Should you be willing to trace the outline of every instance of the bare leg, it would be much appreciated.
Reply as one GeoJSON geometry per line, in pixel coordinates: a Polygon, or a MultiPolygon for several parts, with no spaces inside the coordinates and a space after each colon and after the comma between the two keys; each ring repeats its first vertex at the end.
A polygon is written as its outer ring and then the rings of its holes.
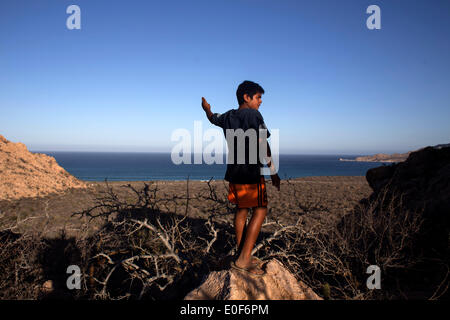
{"type": "Polygon", "coordinates": [[[241,245],[241,241],[243,237],[244,230],[246,225],[247,217],[249,209],[247,208],[240,208],[242,209],[237,209],[237,211],[235,215],[234,223],[236,235],[237,249],[238,251],[241,245]]]}
{"type": "Polygon", "coordinates": [[[245,237],[244,242],[241,253],[239,257],[236,261],[236,265],[239,267],[250,268],[252,265],[251,252],[253,249],[260,231],[263,222],[266,216],[267,212],[267,207],[255,207],[253,213],[247,228],[245,237]]]}

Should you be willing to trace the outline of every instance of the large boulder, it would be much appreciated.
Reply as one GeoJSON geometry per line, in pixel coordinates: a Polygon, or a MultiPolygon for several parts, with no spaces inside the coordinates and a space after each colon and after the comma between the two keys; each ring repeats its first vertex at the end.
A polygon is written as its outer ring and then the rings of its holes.
{"type": "Polygon", "coordinates": [[[189,293],[184,300],[323,300],[313,290],[297,279],[276,259],[272,259],[263,265],[266,273],[261,277],[256,277],[242,271],[233,269],[211,272],[200,286],[189,293]]]}

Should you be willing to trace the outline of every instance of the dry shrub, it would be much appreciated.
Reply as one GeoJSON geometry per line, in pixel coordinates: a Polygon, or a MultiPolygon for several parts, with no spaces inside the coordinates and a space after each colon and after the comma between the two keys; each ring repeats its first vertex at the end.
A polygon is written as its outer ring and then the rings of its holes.
{"type": "MultiPolygon", "coordinates": [[[[224,255],[222,251],[231,248],[232,226],[221,226],[213,212],[207,220],[191,218],[186,215],[190,196],[173,196],[167,199],[157,196],[158,186],[144,184],[144,188],[138,191],[130,185],[124,186],[134,191],[136,198],[125,201],[119,198],[111,188],[107,186],[107,191],[103,197],[98,198],[98,205],[73,215],[87,216],[93,219],[103,218],[106,225],[92,238],[86,239],[82,249],[91,257],[84,267],[84,288],[89,298],[98,299],[181,299],[191,290],[201,283],[202,277],[215,268],[222,268],[224,255]],[[169,203],[175,204],[179,200],[185,200],[185,215],[162,213],[161,208],[167,208],[169,203]]],[[[212,187],[208,196],[199,196],[205,201],[215,201],[217,195],[212,187]]],[[[172,207],[179,208],[179,203],[172,207]]]]}
{"type": "Polygon", "coordinates": [[[335,219],[323,219],[306,228],[298,225],[294,228],[286,228],[285,232],[265,250],[264,255],[268,257],[278,257],[302,280],[327,298],[336,299],[400,299],[405,298],[436,299],[446,293],[448,284],[448,260],[432,261],[423,256],[419,248],[418,237],[423,223],[422,210],[410,211],[404,206],[403,196],[386,188],[374,198],[361,200],[351,213],[346,214],[336,225],[335,219]],[[377,265],[381,271],[381,290],[369,290],[365,284],[369,275],[365,272],[370,265],[377,265]],[[424,282],[423,279],[434,274],[437,269],[439,271],[435,281],[424,282]]]}
{"type": "Polygon", "coordinates": [[[0,299],[36,299],[38,295],[38,289],[36,286],[39,281],[40,275],[40,271],[37,267],[37,254],[42,249],[43,245],[40,238],[35,234],[19,235],[8,230],[0,232],[0,299]]]}
{"type": "MultiPolygon", "coordinates": [[[[72,215],[104,221],[103,227],[91,237],[84,231],[75,239],[67,239],[64,234],[55,239],[46,239],[41,235],[2,233],[0,244],[0,291],[3,299],[70,298],[83,299],[182,299],[188,292],[197,287],[210,271],[227,269],[235,251],[234,230],[231,217],[233,209],[228,202],[225,194],[219,194],[208,181],[209,194],[190,195],[188,182],[185,196],[176,195],[168,198],[159,197],[157,184],[145,184],[140,191],[127,184],[122,187],[131,189],[136,196],[132,199],[121,199],[107,184],[107,191],[97,199],[97,205],[72,215]],[[82,273],[81,290],[70,290],[65,287],[66,268],[72,264],[78,265],[82,273]],[[208,219],[189,218],[189,202],[192,198],[207,202],[211,210],[208,219]],[[50,294],[38,289],[48,278],[54,282],[54,289],[50,294]],[[163,213],[161,208],[176,208],[170,213],[163,213]]],[[[419,252],[414,248],[415,237],[422,225],[421,213],[405,210],[401,195],[386,198],[386,192],[375,199],[361,201],[357,207],[341,219],[329,216],[311,219],[307,214],[317,209],[317,203],[302,204],[302,213],[295,224],[286,225],[268,215],[253,254],[263,258],[277,257],[301,280],[328,299],[388,299],[409,297],[407,283],[412,278],[423,275],[421,268],[428,268],[419,252]],[[376,265],[382,270],[382,290],[369,290],[366,286],[366,270],[369,265],[376,265]]],[[[420,298],[437,298],[446,292],[447,283],[441,272],[438,284],[426,287],[420,298]],[[433,288],[434,295],[427,293],[433,288]]],[[[448,275],[448,262],[435,260],[435,265],[443,266],[448,275]]]]}

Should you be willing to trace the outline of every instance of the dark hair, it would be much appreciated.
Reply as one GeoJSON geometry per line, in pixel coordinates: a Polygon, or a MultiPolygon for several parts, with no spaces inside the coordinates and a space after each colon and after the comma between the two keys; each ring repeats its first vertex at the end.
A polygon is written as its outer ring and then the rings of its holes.
{"type": "Polygon", "coordinates": [[[244,94],[248,94],[248,96],[252,98],[255,94],[259,93],[263,94],[264,93],[264,89],[258,84],[254,82],[246,80],[239,85],[236,94],[239,106],[243,104],[245,102],[244,98],[244,94]]]}

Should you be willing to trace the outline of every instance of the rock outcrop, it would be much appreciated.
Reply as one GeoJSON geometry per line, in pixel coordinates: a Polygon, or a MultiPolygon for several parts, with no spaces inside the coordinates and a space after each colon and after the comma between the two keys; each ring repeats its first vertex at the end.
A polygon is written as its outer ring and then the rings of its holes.
{"type": "Polygon", "coordinates": [[[233,269],[211,272],[200,286],[189,293],[184,300],[323,300],[313,290],[297,279],[276,259],[272,259],[264,264],[263,268],[266,274],[261,277],[256,277],[242,271],[233,269]]]}
{"type": "Polygon", "coordinates": [[[20,143],[14,143],[9,141],[0,134],[0,200],[11,200],[26,197],[35,197],[44,196],[50,193],[57,193],[65,191],[72,188],[88,188],[84,182],[78,180],[61,167],[58,164],[54,158],[44,154],[35,153],[29,152],[24,144],[20,143]]]}

